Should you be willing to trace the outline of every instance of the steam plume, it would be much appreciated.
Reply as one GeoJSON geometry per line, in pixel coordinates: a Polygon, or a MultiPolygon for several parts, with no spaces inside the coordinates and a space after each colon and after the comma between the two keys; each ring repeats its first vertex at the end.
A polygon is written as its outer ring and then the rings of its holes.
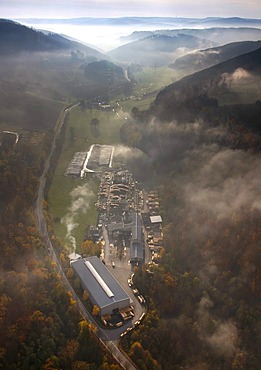
{"type": "Polygon", "coordinates": [[[89,189],[88,184],[81,185],[83,186],[78,186],[72,190],[70,194],[71,198],[71,205],[68,209],[68,213],[61,219],[61,223],[65,225],[67,230],[66,238],[72,246],[74,253],[76,249],[76,240],[72,233],[75,228],[79,225],[76,220],[80,213],[85,214],[89,207],[91,199],[94,197],[94,193],[89,189]]]}

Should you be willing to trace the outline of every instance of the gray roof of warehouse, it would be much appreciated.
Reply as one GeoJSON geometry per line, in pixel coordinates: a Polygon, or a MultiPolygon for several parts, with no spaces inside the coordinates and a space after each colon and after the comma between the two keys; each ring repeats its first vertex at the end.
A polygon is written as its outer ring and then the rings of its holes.
{"type": "Polygon", "coordinates": [[[132,218],[133,222],[132,223],[132,233],[130,249],[130,260],[137,259],[143,260],[143,254],[142,235],[142,223],[141,216],[137,213],[133,213],[132,218]]]}
{"type": "Polygon", "coordinates": [[[142,223],[141,216],[136,212],[137,213],[133,213],[132,218],[132,240],[139,240],[137,241],[141,242],[142,236],[142,232],[141,234],[142,228],[142,223]]]}
{"type": "Polygon", "coordinates": [[[78,260],[71,263],[72,266],[78,274],[90,293],[95,299],[100,308],[105,307],[116,301],[121,301],[130,298],[128,295],[118,282],[103,263],[97,256],[92,256],[87,258],[78,260]],[[114,296],[113,297],[109,297],[104,290],[97,280],[93,275],[84,262],[89,261],[93,267],[103,280],[108,287],[112,292],[114,296]]]}

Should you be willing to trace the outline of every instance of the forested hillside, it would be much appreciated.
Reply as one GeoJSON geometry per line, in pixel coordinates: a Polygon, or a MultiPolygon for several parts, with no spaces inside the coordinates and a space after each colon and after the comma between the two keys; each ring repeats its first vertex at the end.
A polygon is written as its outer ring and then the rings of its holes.
{"type": "Polygon", "coordinates": [[[161,214],[164,221],[164,248],[159,266],[153,266],[136,271],[135,282],[148,302],[149,313],[137,330],[126,337],[123,344],[134,360],[143,365],[142,369],[186,369],[201,370],[260,369],[260,308],[258,304],[260,283],[259,250],[261,235],[261,216],[260,101],[248,105],[242,104],[221,106],[218,101],[220,97],[217,91],[214,99],[212,88],[218,86],[213,81],[219,78],[219,73],[231,73],[239,67],[254,74],[253,87],[257,92],[260,81],[260,50],[231,61],[201,74],[196,74],[168,87],[159,94],[148,113],[132,108],[132,119],[123,126],[121,133],[123,142],[140,147],[144,152],[143,168],[137,173],[149,189],[152,185],[160,191],[161,214]],[[148,354],[158,362],[152,366],[147,365],[148,354]]]}
{"type": "Polygon", "coordinates": [[[160,66],[167,65],[175,60],[178,56],[184,55],[184,51],[188,52],[195,49],[211,47],[216,45],[214,42],[194,36],[185,34],[181,32],[176,35],[164,35],[157,34],[143,38],[137,41],[134,41],[119,47],[107,53],[108,55],[116,60],[132,63],[159,67],[160,66]]]}
{"type": "Polygon", "coordinates": [[[102,99],[109,100],[113,97],[112,96],[123,94],[130,95],[132,90],[132,83],[126,79],[123,69],[119,66],[113,63],[106,60],[100,60],[102,61],[97,61],[87,64],[84,68],[84,75],[89,85],[89,89],[96,89],[97,96],[102,95],[102,99]]]}
{"type": "Polygon", "coordinates": [[[49,32],[41,32],[12,21],[4,19],[0,19],[0,52],[2,56],[5,55],[15,54],[23,52],[41,52],[67,51],[78,50],[97,57],[102,56],[99,52],[89,47],[56,34],[49,32]]]}
{"type": "Polygon", "coordinates": [[[121,40],[125,42],[129,42],[143,39],[147,37],[155,35],[159,35],[176,36],[181,33],[185,35],[193,36],[211,41],[219,45],[224,45],[228,43],[244,41],[250,41],[248,40],[256,41],[260,40],[261,31],[260,28],[260,20],[251,24],[252,20],[248,20],[251,22],[247,25],[240,24],[242,25],[237,24],[237,19],[234,19],[234,23],[231,18],[233,25],[228,23],[225,26],[225,23],[217,25],[214,25],[215,21],[213,21],[212,25],[206,21],[199,27],[195,27],[195,28],[191,25],[180,27],[177,30],[176,28],[172,29],[167,28],[165,29],[160,29],[153,31],[135,31],[130,35],[121,37],[121,40]],[[192,26],[190,29],[189,26],[192,26]]]}
{"type": "Polygon", "coordinates": [[[233,102],[242,103],[250,101],[254,103],[261,98],[260,92],[261,80],[260,76],[261,72],[261,48],[236,57],[212,67],[188,76],[173,84],[168,86],[159,93],[152,107],[151,112],[161,120],[171,120],[172,118],[185,121],[192,120],[199,118],[207,118],[208,111],[216,107],[225,104],[230,106],[233,102]],[[223,100],[227,93],[227,100],[223,100]],[[242,99],[242,92],[245,93],[242,99]]]}
{"type": "Polygon", "coordinates": [[[212,48],[204,50],[200,50],[186,55],[178,59],[170,66],[176,70],[181,70],[185,74],[191,74],[198,71],[205,69],[218,64],[232,58],[252,51],[258,49],[261,45],[261,41],[246,41],[242,42],[236,42],[223,45],[219,47],[212,48]]]}
{"type": "Polygon", "coordinates": [[[0,272],[0,368],[8,370],[71,369],[118,369],[118,365],[111,365],[111,360],[106,358],[94,335],[92,326],[81,320],[74,301],[69,293],[65,289],[57,272],[47,253],[46,248],[35,224],[33,210],[39,178],[51,138],[49,133],[36,144],[32,139],[34,135],[32,132],[28,141],[24,134],[17,143],[10,139],[11,135],[1,135],[0,162],[0,247],[1,254],[0,272]]]}

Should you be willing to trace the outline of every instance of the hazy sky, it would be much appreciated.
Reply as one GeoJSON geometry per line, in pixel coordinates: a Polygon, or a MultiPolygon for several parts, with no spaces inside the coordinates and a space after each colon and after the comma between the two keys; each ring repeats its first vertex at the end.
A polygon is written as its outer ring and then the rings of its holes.
{"type": "Polygon", "coordinates": [[[0,18],[27,18],[31,17],[42,18],[62,18],[85,17],[110,17],[133,16],[162,16],[195,17],[220,16],[225,17],[236,16],[240,17],[257,18],[261,17],[261,0],[196,0],[101,0],[0,0],[0,18]]]}

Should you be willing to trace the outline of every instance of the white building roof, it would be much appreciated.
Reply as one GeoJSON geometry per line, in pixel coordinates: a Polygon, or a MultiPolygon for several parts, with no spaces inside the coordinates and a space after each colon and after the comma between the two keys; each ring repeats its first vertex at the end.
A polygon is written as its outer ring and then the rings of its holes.
{"type": "Polygon", "coordinates": [[[160,215],[156,215],[154,216],[150,216],[150,220],[152,224],[155,223],[162,223],[162,217],[160,215]]]}

